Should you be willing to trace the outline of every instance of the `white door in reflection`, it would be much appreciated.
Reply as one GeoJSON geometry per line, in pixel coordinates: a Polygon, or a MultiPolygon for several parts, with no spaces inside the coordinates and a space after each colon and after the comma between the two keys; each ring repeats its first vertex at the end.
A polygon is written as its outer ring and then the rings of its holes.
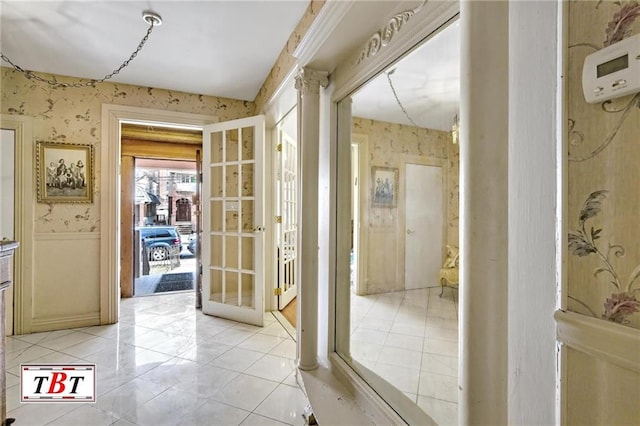
{"type": "Polygon", "coordinates": [[[442,167],[406,163],[405,171],[406,180],[405,227],[405,290],[437,286],[437,277],[442,264],[443,236],[443,184],[442,167]]]}

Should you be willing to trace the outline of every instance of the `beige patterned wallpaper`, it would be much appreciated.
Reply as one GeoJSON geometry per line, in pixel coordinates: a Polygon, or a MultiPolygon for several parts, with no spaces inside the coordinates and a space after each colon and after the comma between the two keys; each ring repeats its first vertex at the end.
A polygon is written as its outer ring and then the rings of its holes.
{"type": "MultiPolygon", "coordinates": [[[[370,175],[372,166],[399,168],[399,195],[397,208],[371,208],[371,188],[362,188],[367,193],[363,226],[368,228],[368,244],[365,249],[368,257],[366,275],[367,287],[363,294],[403,290],[404,276],[404,241],[405,237],[404,220],[404,167],[406,163],[431,164],[443,164],[447,188],[447,227],[445,242],[458,246],[458,176],[459,158],[457,146],[452,146],[450,133],[437,130],[427,129],[354,117],[352,133],[368,136],[368,159],[364,172],[370,175]]],[[[433,286],[439,285],[435,276],[433,286]]]]}
{"type": "Polygon", "coordinates": [[[631,35],[640,33],[640,4],[636,1],[617,2],[607,1],[571,1],[569,5],[568,96],[569,141],[568,152],[568,206],[569,250],[567,265],[568,271],[568,310],[640,329],[640,239],[637,234],[640,221],[640,143],[640,93],[599,104],[586,104],[582,93],[581,76],[583,62],[586,55],[631,35]]]}
{"type": "Polygon", "coordinates": [[[287,42],[254,100],[257,112],[261,111],[265,104],[274,93],[278,86],[284,79],[289,72],[296,64],[296,60],[293,56],[293,53],[317,16],[319,12],[325,3],[325,0],[312,0],[300,21],[290,36],[287,42]]]}
{"type": "Polygon", "coordinates": [[[447,167],[447,230],[447,244],[459,248],[460,244],[459,239],[459,211],[460,167],[460,144],[447,143],[448,156],[447,167]]]}
{"type": "MultiPolygon", "coordinates": [[[[94,145],[96,173],[95,180],[95,202],[91,204],[37,204],[35,210],[35,232],[45,233],[52,232],[90,232],[99,231],[100,215],[100,164],[101,112],[102,104],[114,104],[216,116],[222,121],[254,115],[255,103],[158,89],[105,82],[94,88],[78,88],[54,89],[43,84],[26,79],[23,75],[3,66],[0,76],[0,113],[33,117],[33,132],[35,140],[89,144],[94,145]]],[[[54,77],[60,82],[76,80],[60,76],[47,76],[54,77]]]]}

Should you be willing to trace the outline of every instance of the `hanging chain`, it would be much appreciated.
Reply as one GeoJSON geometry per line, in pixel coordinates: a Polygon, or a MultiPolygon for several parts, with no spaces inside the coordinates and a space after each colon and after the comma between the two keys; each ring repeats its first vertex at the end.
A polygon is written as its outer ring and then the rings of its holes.
{"type": "Polygon", "coordinates": [[[392,69],[392,70],[386,73],[387,78],[392,91],[397,103],[408,120],[416,127],[421,127],[412,120],[412,119],[401,102],[397,94],[392,82],[390,75],[394,73],[396,69],[392,69]]]}
{"type": "Polygon", "coordinates": [[[143,47],[148,39],[154,27],[155,21],[150,19],[149,23],[150,25],[145,35],[140,42],[135,50],[128,59],[123,62],[119,67],[101,79],[92,79],[85,82],[65,83],[60,83],[53,79],[46,79],[35,74],[33,71],[25,70],[21,67],[13,63],[7,56],[0,52],[1,59],[12,65],[15,70],[24,74],[28,79],[32,79],[49,84],[55,88],[65,88],[72,87],[76,88],[83,87],[95,87],[96,84],[110,79],[117,74],[128,65],[136,57],[143,47]]]}

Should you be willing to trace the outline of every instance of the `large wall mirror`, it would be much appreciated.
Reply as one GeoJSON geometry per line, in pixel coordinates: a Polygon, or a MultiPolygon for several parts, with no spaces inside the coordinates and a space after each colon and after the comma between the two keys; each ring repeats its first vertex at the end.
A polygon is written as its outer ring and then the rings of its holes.
{"type": "Polygon", "coordinates": [[[438,424],[458,424],[458,288],[459,145],[455,142],[460,92],[460,45],[458,20],[454,17],[420,44],[338,104],[338,125],[339,131],[338,164],[338,255],[336,351],[410,424],[418,424],[426,414],[438,424]],[[350,272],[340,274],[341,268],[350,272]]]}

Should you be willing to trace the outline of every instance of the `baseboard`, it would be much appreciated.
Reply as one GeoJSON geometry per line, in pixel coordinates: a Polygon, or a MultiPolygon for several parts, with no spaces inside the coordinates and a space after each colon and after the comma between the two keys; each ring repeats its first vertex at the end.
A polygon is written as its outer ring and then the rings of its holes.
{"type": "Polygon", "coordinates": [[[40,318],[42,319],[34,318],[32,321],[32,333],[76,328],[94,326],[100,325],[100,315],[99,311],[94,313],[86,314],[60,318],[40,318]]]}

